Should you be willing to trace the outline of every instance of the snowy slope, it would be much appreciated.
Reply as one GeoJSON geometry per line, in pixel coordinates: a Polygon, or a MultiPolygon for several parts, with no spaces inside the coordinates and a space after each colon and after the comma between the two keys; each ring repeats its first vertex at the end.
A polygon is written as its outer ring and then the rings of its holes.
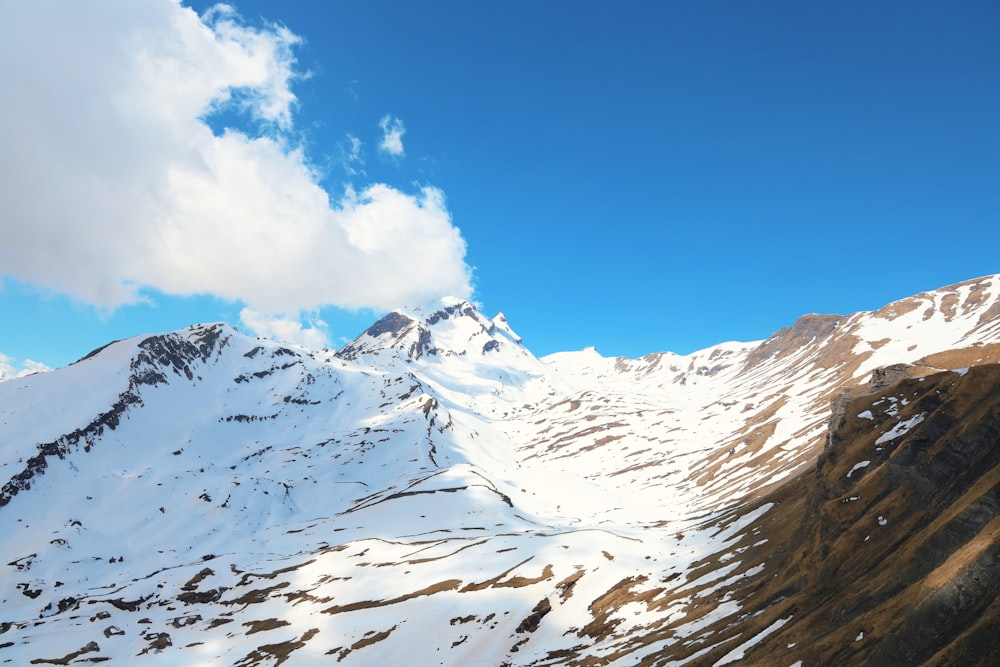
{"type": "Polygon", "coordinates": [[[113,343],[68,368],[0,383],[0,558],[0,665],[44,660],[61,664],[108,659],[114,664],[342,664],[495,665],[572,664],[588,656],[605,664],[697,664],[697,652],[712,646],[711,624],[739,613],[741,601],[714,594],[744,579],[765,575],[743,553],[768,505],[753,504],[758,493],[809,467],[822,449],[833,408],[844,393],[858,392],[877,369],[905,362],[914,374],[993,361],[1000,341],[1000,277],[990,277],[907,299],[873,313],[806,317],[764,342],[724,344],[686,356],[663,353],[636,359],[607,359],[590,350],[536,359],[501,316],[486,318],[467,302],[451,298],[384,317],[339,352],[307,353],[215,324],[113,343]]]}
{"type": "Polygon", "coordinates": [[[991,276],[907,298],[878,310],[846,316],[808,315],[762,342],[721,344],[686,356],[663,353],[635,359],[600,357],[593,349],[552,355],[543,360],[577,390],[564,401],[522,418],[510,427],[527,461],[574,470],[579,474],[650,493],[647,503],[654,503],[667,485],[677,493],[669,511],[678,517],[720,509],[730,501],[781,480],[811,464],[825,440],[832,402],[868,383],[875,370],[898,364],[913,365],[912,372],[926,373],[1000,360],[994,345],[1000,340],[1000,277],[991,276]]]}

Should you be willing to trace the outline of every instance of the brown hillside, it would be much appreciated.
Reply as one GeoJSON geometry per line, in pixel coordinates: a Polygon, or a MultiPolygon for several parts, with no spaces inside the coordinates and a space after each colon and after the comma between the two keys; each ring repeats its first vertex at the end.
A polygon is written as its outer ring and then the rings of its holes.
{"type": "Polygon", "coordinates": [[[801,659],[803,665],[995,665],[1000,640],[1000,365],[972,367],[966,374],[947,372],[924,378],[909,378],[875,394],[856,399],[846,406],[843,419],[815,468],[762,500],[776,505],[746,532],[758,543],[763,535],[768,542],[748,552],[765,565],[764,573],[731,592],[745,600],[745,620],[730,640],[690,664],[710,665],[783,618],[785,623],[745,650],[744,664],[788,666],[801,659]]]}

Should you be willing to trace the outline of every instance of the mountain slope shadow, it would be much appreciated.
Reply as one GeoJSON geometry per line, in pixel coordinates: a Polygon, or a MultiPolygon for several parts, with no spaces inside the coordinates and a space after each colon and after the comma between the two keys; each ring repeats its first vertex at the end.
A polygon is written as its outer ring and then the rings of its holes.
{"type": "Polygon", "coordinates": [[[743,583],[731,593],[744,601],[745,621],[728,626],[732,637],[689,664],[708,665],[738,657],[746,664],[861,665],[993,665],[1000,628],[1000,365],[990,365],[907,380],[849,403],[814,468],[758,502],[775,504],[749,533],[768,538],[764,545],[750,549],[768,574],[743,583]]]}

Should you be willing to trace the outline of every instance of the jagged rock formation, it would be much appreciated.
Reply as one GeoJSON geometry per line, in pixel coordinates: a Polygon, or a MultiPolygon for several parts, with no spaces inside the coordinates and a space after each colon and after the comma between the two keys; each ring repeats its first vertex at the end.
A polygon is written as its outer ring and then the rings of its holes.
{"type": "Polygon", "coordinates": [[[590,350],[536,359],[500,315],[489,320],[461,299],[388,315],[338,352],[307,353],[215,324],[110,344],[63,370],[0,383],[0,534],[4,534],[0,583],[0,664],[146,663],[240,665],[392,663],[464,665],[976,664],[995,647],[997,530],[997,361],[1000,356],[1000,278],[995,275],[905,299],[872,313],[805,317],[763,342],[722,344],[693,354],[607,359],[590,350]]]}

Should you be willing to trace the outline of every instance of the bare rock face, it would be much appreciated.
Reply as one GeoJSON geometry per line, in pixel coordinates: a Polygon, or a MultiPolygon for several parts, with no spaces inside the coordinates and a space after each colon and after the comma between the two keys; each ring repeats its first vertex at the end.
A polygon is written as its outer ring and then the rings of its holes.
{"type": "MultiPolygon", "coordinates": [[[[204,363],[212,356],[220,351],[227,343],[227,331],[231,332],[230,328],[223,324],[196,325],[188,329],[185,337],[176,333],[153,336],[142,341],[139,345],[141,351],[133,361],[132,368],[134,372],[144,367],[160,369],[168,369],[191,380],[195,377],[194,365],[199,362],[204,363]]],[[[160,373],[159,376],[147,376],[146,383],[165,382],[167,378],[160,373]]]]}
{"type": "Polygon", "coordinates": [[[875,369],[869,382],[869,389],[873,392],[885,389],[898,382],[906,376],[907,369],[911,367],[907,364],[894,364],[889,366],[875,369]]]}
{"type": "Polygon", "coordinates": [[[822,315],[818,314],[810,314],[799,318],[792,327],[788,327],[781,329],[774,334],[747,358],[746,366],[751,367],[767,359],[774,357],[779,357],[790,352],[798,350],[812,341],[826,339],[831,335],[844,318],[835,314],[822,315]]]}
{"type": "Polygon", "coordinates": [[[905,380],[845,405],[843,422],[831,437],[815,468],[765,500],[777,505],[756,527],[774,545],[757,552],[767,571],[780,574],[751,592],[749,610],[763,619],[787,619],[786,623],[745,653],[750,663],[886,665],[992,665],[1000,615],[1000,366],[991,365],[905,380]]]}
{"type": "Polygon", "coordinates": [[[429,340],[429,332],[417,321],[402,313],[392,312],[382,318],[370,327],[357,339],[340,350],[337,355],[343,359],[354,360],[373,350],[400,348],[412,358],[418,358],[427,351],[429,340]]]}

